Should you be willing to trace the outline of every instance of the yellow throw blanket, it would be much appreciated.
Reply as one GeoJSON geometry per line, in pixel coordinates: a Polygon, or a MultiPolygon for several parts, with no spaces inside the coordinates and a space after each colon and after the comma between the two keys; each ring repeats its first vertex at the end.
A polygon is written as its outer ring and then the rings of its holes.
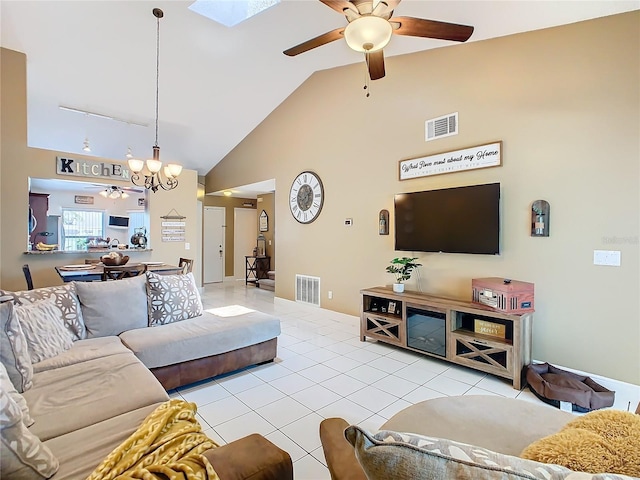
{"type": "Polygon", "coordinates": [[[220,480],[209,461],[201,454],[207,450],[219,446],[203,434],[200,425],[195,417],[197,405],[181,400],[173,399],[156,408],[132,435],[106,457],[86,480],[126,480],[130,479],[149,480],[220,480]]]}

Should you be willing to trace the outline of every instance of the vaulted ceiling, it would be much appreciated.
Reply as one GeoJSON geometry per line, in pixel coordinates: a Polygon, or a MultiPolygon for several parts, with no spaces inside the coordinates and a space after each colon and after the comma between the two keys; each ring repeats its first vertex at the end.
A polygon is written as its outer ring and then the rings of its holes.
{"type": "MultiPolygon", "coordinates": [[[[83,140],[88,137],[92,155],[124,161],[128,145],[136,157],[149,158],[155,135],[156,20],[151,11],[156,6],[165,12],[160,24],[159,142],[162,160],[176,161],[204,175],[314,72],[362,61],[362,55],[350,50],[344,41],[337,41],[292,58],[282,54],[283,50],[346,24],[344,17],[316,0],[285,0],[230,29],[191,11],[189,1],[2,1],[0,5],[2,46],[27,54],[28,96],[28,128],[29,146],[82,154],[83,140]],[[63,110],[60,105],[96,113],[112,119],[63,110]]],[[[475,26],[471,42],[639,9],[639,1],[511,1],[455,0],[439,1],[403,0],[394,14],[475,26]]],[[[394,36],[385,50],[386,57],[440,47],[455,48],[454,43],[421,38],[394,36]]],[[[353,85],[354,94],[360,94],[362,85],[353,85]]],[[[387,77],[395,74],[387,65],[387,77]]]]}

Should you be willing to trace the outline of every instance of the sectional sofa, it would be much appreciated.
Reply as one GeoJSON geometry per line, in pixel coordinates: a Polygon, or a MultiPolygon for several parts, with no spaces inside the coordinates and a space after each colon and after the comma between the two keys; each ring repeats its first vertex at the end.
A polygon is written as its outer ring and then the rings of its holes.
{"type": "MultiPolygon", "coordinates": [[[[21,478],[86,479],[105,457],[136,431],[146,417],[170,399],[166,390],[253,364],[269,361],[275,357],[280,325],[278,318],[263,313],[240,308],[223,310],[224,317],[204,311],[192,275],[160,276],[151,274],[112,282],[76,283],[23,292],[0,292],[6,301],[0,305],[0,357],[5,379],[2,383],[2,478],[21,478]],[[11,395],[22,407],[21,422],[10,418],[11,395]],[[41,453],[37,461],[13,447],[22,444],[28,451],[41,453]]],[[[258,435],[253,435],[205,452],[220,479],[235,478],[292,478],[292,463],[288,454],[258,435]]]]}

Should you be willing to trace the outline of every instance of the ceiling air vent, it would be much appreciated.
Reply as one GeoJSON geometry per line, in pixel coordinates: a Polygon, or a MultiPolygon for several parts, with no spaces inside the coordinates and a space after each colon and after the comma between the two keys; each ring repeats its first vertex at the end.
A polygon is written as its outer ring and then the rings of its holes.
{"type": "Polygon", "coordinates": [[[429,141],[444,137],[458,134],[458,112],[425,121],[425,141],[429,141]]]}

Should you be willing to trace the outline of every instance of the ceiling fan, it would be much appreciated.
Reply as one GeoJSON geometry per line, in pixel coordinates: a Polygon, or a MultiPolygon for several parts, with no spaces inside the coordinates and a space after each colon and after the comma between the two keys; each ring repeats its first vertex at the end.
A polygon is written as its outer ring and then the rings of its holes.
{"type": "Polygon", "coordinates": [[[113,185],[95,184],[91,184],[91,186],[84,187],[85,189],[100,190],[99,194],[104,197],[113,199],[122,198],[124,199],[129,197],[129,194],[127,192],[137,193],[138,194],[143,193],[143,190],[138,189],[129,187],[122,187],[113,185]]]}
{"type": "Polygon", "coordinates": [[[473,32],[475,27],[411,17],[392,17],[393,12],[401,0],[381,0],[377,3],[373,0],[319,0],[324,4],[336,11],[345,15],[349,25],[331,31],[316,37],[284,51],[285,55],[294,56],[342,38],[346,40],[349,47],[356,51],[365,53],[370,78],[374,81],[385,76],[384,58],[383,49],[388,43],[392,34],[430,38],[462,42],[466,41],[473,32]]]}

